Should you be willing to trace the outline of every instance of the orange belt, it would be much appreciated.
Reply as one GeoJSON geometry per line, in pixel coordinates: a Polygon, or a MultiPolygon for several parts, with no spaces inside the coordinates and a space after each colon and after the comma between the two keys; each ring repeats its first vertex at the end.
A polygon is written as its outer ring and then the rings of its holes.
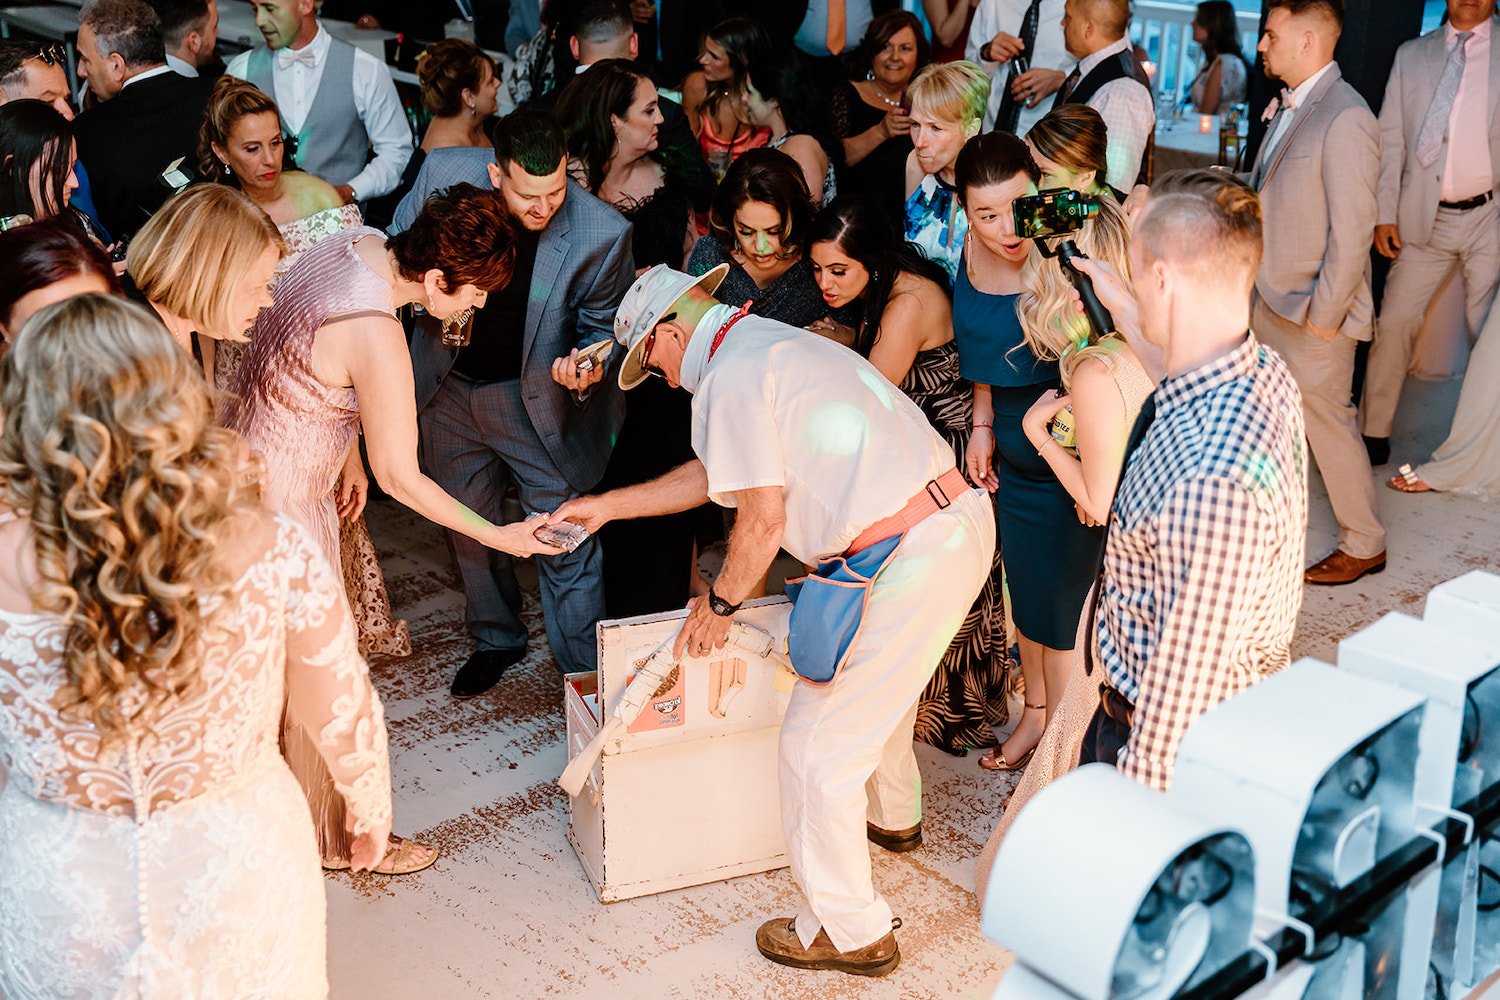
{"type": "Polygon", "coordinates": [[[910,530],[931,514],[947,508],[970,487],[960,471],[955,467],[936,479],[928,482],[924,488],[913,496],[900,511],[873,524],[858,535],[845,552],[845,556],[852,556],[877,543],[910,530]]]}

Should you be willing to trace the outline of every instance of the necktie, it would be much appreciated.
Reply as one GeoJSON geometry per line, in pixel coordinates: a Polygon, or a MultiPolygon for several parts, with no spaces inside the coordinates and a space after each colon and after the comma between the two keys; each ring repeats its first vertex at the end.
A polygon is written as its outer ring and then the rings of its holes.
{"type": "Polygon", "coordinates": [[[1016,78],[1030,68],[1029,60],[1034,47],[1039,24],[1041,0],[1032,0],[1023,18],[1020,36],[1023,43],[1023,51],[1011,60],[1009,70],[995,124],[995,130],[1016,134],[1018,119],[1023,104],[1014,97],[1013,85],[1016,78]]]}
{"type": "Polygon", "coordinates": [[[846,0],[827,0],[827,39],[826,44],[830,55],[838,55],[843,51],[846,45],[846,0]]]}
{"type": "Polygon", "coordinates": [[[1068,103],[1070,97],[1081,77],[1079,66],[1075,66],[1071,73],[1067,76],[1052,105],[1053,110],[1068,103]]]}
{"type": "Polygon", "coordinates": [[[299,63],[310,68],[315,67],[317,63],[316,55],[310,45],[300,50],[294,50],[287,48],[278,50],[276,56],[278,68],[286,69],[295,64],[299,63]]]}
{"type": "Polygon", "coordinates": [[[1453,48],[1448,55],[1433,99],[1426,113],[1419,133],[1416,153],[1419,163],[1424,167],[1431,167],[1438,159],[1466,62],[1466,42],[1474,35],[1472,31],[1459,33],[1453,48]]]}
{"type": "MultiPolygon", "coordinates": [[[[1095,666],[1094,657],[1096,627],[1098,608],[1102,599],[1103,575],[1109,530],[1114,520],[1112,516],[1105,524],[1103,544],[1101,544],[1099,563],[1096,572],[1093,598],[1090,604],[1087,624],[1083,635],[1086,675],[1092,675],[1095,666]]],[[[1144,402],[1130,433],[1122,462],[1121,483],[1124,478],[1124,472],[1133,453],[1143,440],[1156,415],[1156,401],[1154,391],[1144,402]]]]}

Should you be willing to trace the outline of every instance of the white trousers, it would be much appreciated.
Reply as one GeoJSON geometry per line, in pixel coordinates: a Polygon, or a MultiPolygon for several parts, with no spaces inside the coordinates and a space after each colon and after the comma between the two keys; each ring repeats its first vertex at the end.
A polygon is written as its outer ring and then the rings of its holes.
{"type": "Polygon", "coordinates": [[[891,930],[892,910],[873,888],[866,821],[888,830],[908,829],[921,819],[921,781],[912,743],[917,701],[991,570],[996,532],[993,509],[983,491],[969,490],[946,509],[930,515],[908,533],[897,555],[874,584],[850,661],[829,686],[797,684],[780,731],[780,792],[782,816],[792,873],[808,900],[796,923],[803,947],[810,946],[821,927],[838,950],[852,951],[879,940],[891,930]]]}

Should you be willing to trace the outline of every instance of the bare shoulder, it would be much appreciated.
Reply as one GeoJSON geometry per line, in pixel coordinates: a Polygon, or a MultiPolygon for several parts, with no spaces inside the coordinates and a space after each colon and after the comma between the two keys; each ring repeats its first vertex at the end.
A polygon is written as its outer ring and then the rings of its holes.
{"type": "Polygon", "coordinates": [[[1069,392],[1083,409],[1099,413],[1102,406],[1123,413],[1125,409],[1124,394],[1110,365],[1103,358],[1086,356],[1078,361],[1071,374],[1069,392]]]}
{"type": "Polygon", "coordinates": [[[922,179],[923,172],[916,158],[916,153],[914,149],[907,157],[905,168],[905,190],[907,199],[916,190],[922,179]]]}
{"type": "Polygon", "coordinates": [[[335,188],[328,182],[310,173],[300,170],[286,171],[283,177],[296,204],[303,216],[331,208],[340,207],[343,203],[335,188]]]}
{"type": "Polygon", "coordinates": [[[934,321],[945,322],[947,317],[951,312],[951,303],[947,292],[939,284],[925,276],[902,272],[897,278],[892,288],[891,300],[894,302],[899,299],[909,302],[911,308],[922,310],[925,318],[934,321]]]}
{"type": "Polygon", "coordinates": [[[895,281],[885,312],[885,320],[896,320],[904,334],[924,348],[936,347],[952,339],[951,320],[951,306],[946,293],[938,284],[928,278],[903,272],[895,281]]]}

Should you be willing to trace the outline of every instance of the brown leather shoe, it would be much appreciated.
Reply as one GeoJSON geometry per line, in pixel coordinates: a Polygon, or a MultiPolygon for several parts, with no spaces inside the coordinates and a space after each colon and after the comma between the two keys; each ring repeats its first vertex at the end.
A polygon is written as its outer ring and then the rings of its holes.
{"type": "Polygon", "coordinates": [[[888,975],[899,966],[900,954],[893,931],[902,925],[899,918],[892,921],[892,931],[870,945],[847,952],[841,952],[834,948],[825,931],[821,929],[810,948],[803,948],[797,933],[795,918],[777,918],[763,924],[757,931],[756,942],[760,953],[769,960],[793,968],[812,970],[833,970],[855,975],[881,977],[888,975]]]}
{"type": "Polygon", "coordinates": [[[1386,568],[1386,551],[1370,558],[1358,558],[1336,549],[1332,554],[1306,570],[1304,579],[1308,583],[1318,585],[1339,585],[1351,583],[1366,575],[1380,573],[1386,568]]]}
{"type": "Polygon", "coordinates": [[[909,852],[923,846],[921,822],[912,827],[895,831],[889,831],[867,822],[867,836],[870,841],[890,852],[899,853],[909,852]]]}

